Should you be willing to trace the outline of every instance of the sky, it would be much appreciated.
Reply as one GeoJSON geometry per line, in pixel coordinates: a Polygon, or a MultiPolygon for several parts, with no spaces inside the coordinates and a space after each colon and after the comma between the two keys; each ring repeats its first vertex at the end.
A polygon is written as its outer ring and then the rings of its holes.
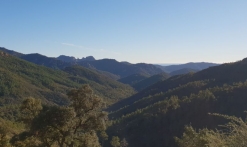
{"type": "Polygon", "coordinates": [[[60,55],[66,55],[80,58],[93,55],[96,59],[108,58],[135,63],[175,63],[198,62],[207,62],[224,63],[237,61],[247,57],[247,0],[0,0],[0,47],[4,47],[8,49],[27,54],[30,53],[39,53],[51,57],[56,57],[60,55]]]}

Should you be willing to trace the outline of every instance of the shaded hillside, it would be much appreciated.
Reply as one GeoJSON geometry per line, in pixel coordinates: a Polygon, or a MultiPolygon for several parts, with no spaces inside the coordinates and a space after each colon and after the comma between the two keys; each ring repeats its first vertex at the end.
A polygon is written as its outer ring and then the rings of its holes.
{"type": "Polygon", "coordinates": [[[209,68],[194,74],[190,74],[172,77],[162,82],[152,85],[129,99],[126,99],[111,107],[111,112],[109,117],[114,120],[114,125],[110,127],[108,131],[111,135],[127,139],[130,147],[147,147],[151,146],[158,147],[175,147],[177,146],[173,138],[176,136],[180,137],[182,135],[184,126],[189,125],[197,129],[202,128],[216,128],[219,124],[223,124],[227,121],[225,120],[208,115],[208,113],[218,113],[230,115],[234,115],[238,117],[243,117],[246,115],[243,113],[247,108],[246,104],[247,102],[247,59],[240,61],[209,68]]]}
{"type": "MultiPolygon", "coordinates": [[[[109,72],[98,70],[94,69],[90,69],[90,70],[94,70],[93,71],[106,76],[106,77],[110,78],[114,80],[116,80],[120,79],[120,76],[113,74],[109,72]]],[[[83,67],[82,65],[81,67],[83,67]]],[[[84,68],[85,68],[85,67],[84,66],[84,68]]],[[[88,69],[89,69],[89,68],[88,67],[88,69]]]]}
{"type": "MultiPolygon", "coordinates": [[[[66,68],[67,67],[73,66],[78,64],[76,63],[78,62],[72,63],[74,62],[66,62],[59,60],[55,58],[48,57],[38,54],[29,54],[21,56],[21,58],[30,62],[35,63],[35,64],[44,66],[55,69],[60,69],[62,70],[66,68]]],[[[96,72],[100,74],[102,74],[110,78],[115,79],[113,80],[119,79],[119,76],[113,74],[108,72],[102,71],[100,71],[96,69],[93,71],[96,72]]]]}
{"type": "Polygon", "coordinates": [[[134,74],[120,79],[118,81],[123,83],[126,84],[132,85],[137,83],[149,77],[148,75],[142,74],[134,74]]]}
{"type": "Polygon", "coordinates": [[[19,58],[21,58],[25,60],[36,64],[45,66],[50,68],[57,69],[64,69],[66,67],[74,65],[73,63],[70,63],[59,60],[55,58],[47,57],[43,55],[37,54],[38,53],[34,54],[30,54],[24,55],[19,58]]]}
{"type": "Polygon", "coordinates": [[[113,59],[109,59],[95,60],[94,57],[90,56],[78,60],[73,57],[65,56],[64,55],[57,58],[47,57],[43,55],[37,54],[39,53],[25,55],[17,52],[8,50],[4,48],[0,48],[3,51],[9,53],[14,56],[16,56],[33,63],[55,69],[63,69],[66,67],[75,65],[79,65],[92,69],[96,70],[115,80],[120,78],[121,77],[125,77],[134,74],[145,74],[150,76],[153,75],[163,72],[161,69],[151,64],[140,63],[136,64],[128,64],[125,62],[119,62],[113,59]]]}
{"type": "Polygon", "coordinates": [[[154,75],[148,78],[142,80],[137,83],[133,84],[132,87],[136,89],[138,91],[140,91],[144,89],[149,86],[150,86],[158,82],[160,82],[169,78],[170,76],[169,74],[165,73],[159,73],[161,74],[154,75]]]}
{"type": "Polygon", "coordinates": [[[37,53],[31,54],[24,54],[17,52],[9,50],[4,48],[0,48],[0,52],[1,51],[5,52],[13,56],[15,56],[25,60],[36,64],[45,66],[50,68],[57,69],[62,69],[68,66],[70,66],[74,65],[74,63],[70,63],[59,60],[55,58],[49,57],[47,57],[43,55],[37,53]]]}
{"type": "Polygon", "coordinates": [[[70,66],[72,67],[67,67],[63,70],[66,72],[73,76],[71,76],[67,77],[76,82],[82,83],[81,82],[91,83],[89,85],[95,89],[98,94],[102,93],[106,99],[109,99],[106,101],[112,103],[131,95],[132,95],[135,93],[134,89],[130,86],[114,80],[102,74],[96,72],[87,68],[79,66],[70,66]]]}
{"type": "Polygon", "coordinates": [[[197,62],[199,63],[195,62],[195,63],[191,62],[189,63],[176,65],[162,66],[158,65],[157,67],[161,68],[164,71],[169,73],[174,71],[186,68],[197,70],[200,71],[198,70],[202,70],[210,67],[220,65],[218,64],[213,63],[201,62],[197,62]]]}
{"type": "MultiPolygon", "coordinates": [[[[174,136],[181,137],[184,130],[184,125],[190,125],[198,130],[204,128],[213,129],[219,126],[218,125],[226,123],[226,120],[213,116],[212,116],[207,113],[217,113],[230,115],[234,115],[238,117],[245,117],[244,111],[247,109],[246,102],[247,104],[246,94],[247,96],[247,82],[230,85],[226,85],[222,87],[216,87],[199,91],[193,94],[192,92],[189,96],[172,96],[159,101],[155,103],[151,103],[146,107],[143,108],[124,115],[121,117],[114,118],[114,123],[108,130],[109,136],[118,136],[121,138],[125,138],[129,143],[129,147],[177,147],[177,144],[175,143],[174,136]]],[[[146,99],[152,99],[157,96],[154,96],[146,99]]]]}
{"type": "Polygon", "coordinates": [[[180,69],[175,71],[170,72],[169,75],[173,76],[177,75],[186,74],[193,72],[198,72],[199,70],[187,68],[182,68],[184,69],[180,69]]]}
{"type": "Polygon", "coordinates": [[[233,63],[224,64],[217,66],[211,67],[207,69],[200,71],[196,73],[191,73],[184,75],[182,75],[174,76],[164,81],[157,83],[134,95],[112,106],[112,110],[116,110],[120,107],[131,104],[140,99],[144,97],[146,97],[150,95],[154,95],[162,92],[166,92],[171,89],[178,87],[181,85],[184,85],[190,82],[199,81],[210,80],[209,85],[208,83],[207,87],[217,86],[221,86],[226,83],[227,84],[231,84],[234,82],[244,81],[247,79],[246,74],[247,76],[247,58],[241,61],[233,63]]]}
{"type": "Polygon", "coordinates": [[[97,69],[97,70],[106,71],[112,73],[121,77],[125,77],[134,74],[145,74],[150,76],[151,75],[157,74],[162,72],[162,70],[151,64],[140,63],[138,64],[127,64],[123,62],[119,62],[113,59],[101,59],[103,60],[89,61],[85,61],[78,63],[78,64],[88,68],[97,69]]]}
{"type": "Polygon", "coordinates": [[[0,77],[1,81],[0,88],[2,100],[1,98],[1,104],[10,103],[15,103],[22,100],[22,98],[31,96],[35,97],[40,98],[46,103],[50,103],[65,104],[67,103],[66,95],[66,90],[70,87],[77,87],[80,85],[74,82],[73,82],[66,78],[66,74],[59,71],[55,71],[51,69],[36,65],[20,59],[9,55],[9,56],[0,56],[1,75],[0,77]]]}
{"type": "Polygon", "coordinates": [[[12,56],[5,53],[1,52],[0,59],[0,94],[1,100],[0,105],[11,103],[18,103],[24,98],[31,96],[37,98],[41,98],[44,103],[54,104],[67,104],[67,98],[66,94],[69,89],[79,87],[83,84],[89,84],[95,91],[95,93],[101,96],[109,103],[115,102],[120,99],[124,98],[133,94],[134,90],[129,86],[113,80],[109,79],[103,75],[90,71],[90,76],[95,76],[91,80],[86,74],[88,72],[86,69],[85,75],[81,74],[76,76],[59,70],[54,70],[43,66],[39,66],[18,58],[12,56]]]}
{"type": "MultiPolygon", "coordinates": [[[[40,65],[55,69],[59,69],[63,70],[65,67],[74,66],[72,65],[77,65],[77,61],[73,62],[67,62],[60,60],[56,58],[48,57],[35,53],[37,54],[24,54],[9,50],[4,48],[0,48],[0,51],[2,51],[14,56],[18,57],[27,61],[34,63],[38,65],[40,65]]],[[[111,73],[104,71],[95,70],[95,72],[99,73],[111,78],[112,79],[116,80],[120,78],[120,77],[111,73]]],[[[80,60],[84,61],[84,59],[89,59],[91,61],[93,57],[89,56],[88,58],[84,58],[80,59],[80,60]]],[[[70,58],[67,60],[72,60],[76,58],[72,57],[65,56],[65,58],[70,58]]]]}
{"type": "MultiPolygon", "coordinates": [[[[185,84],[184,84],[169,90],[165,92],[155,93],[157,94],[145,96],[137,100],[131,99],[124,100],[116,104],[111,107],[110,107],[113,112],[110,116],[114,118],[120,116],[125,115],[129,113],[131,113],[139,109],[142,109],[149,106],[149,105],[165,99],[175,95],[180,97],[185,96],[190,96],[191,93],[196,93],[201,90],[204,90],[208,85],[211,81],[207,80],[203,80],[199,81],[189,82],[185,84]],[[113,106],[117,106],[119,107],[115,109],[117,110],[115,110],[111,108],[115,108],[113,106]]],[[[146,88],[149,89],[149,88],[150,87],[146,88]]]]}

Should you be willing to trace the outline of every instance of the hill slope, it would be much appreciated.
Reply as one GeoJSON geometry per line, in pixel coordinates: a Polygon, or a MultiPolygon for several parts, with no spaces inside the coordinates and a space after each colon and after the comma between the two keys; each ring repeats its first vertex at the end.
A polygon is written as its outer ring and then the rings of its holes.
{"type": "Polygon", "coordinates": [[[169,73],[171,76],[179,75],[183,74],[187,74],[191,72],[198,72],[199,70],[187,68],[183,68],[183,69],[176,70],[169,73]]]}
{"type": "Polygon", "coordinates": [[[157,93],[165,92],[169,90],[191,82],[198,81],[210,80],[208,87],[217,86],[221,86],[224,84],[231,84],[234,82],[244,81],[246,80],[247,70],[246,65],[247,67],[247,58],[241,61],[233,63],[224,64],[217,66],[211,67],[207,69],[200,71],[196,73],[191,73],[184,75],[180,75],[174,76],[164,81],[155,84],[148,88],[144,91],[140,91],[140,92],[122,101],[117,104],[112,106],[112,108],[116,109],[119,107],[123,107],[132,103],[135,101],[147,96],[152,95],[159,94],[157,93]]]}
{"type": "Polygon", "coordinates": [[[57,69],[64,69],[66,67],[70,66],[75,65],[75,64],[62,61],[55,58],[45,57],[47,56],[42,55],[35,53],[37,54],[29,54],[21,56],[20,58],[30,62],[34,63],[38,65],[42,65],[50,68],[57,69]]]}
{"type": "Polygon", "coordinates": [[[174,71],[179,70],[186,68],[192,69],[195,70],[202,70],[210,67],[220,65],[218,64],[213,63],[201,62],[197,62],[199,63],[195,62],[195,63],[191,62],[189,63],[177,65],[162,66],[158,65],[157,67],[161,68],[163,71],[169,73],[174,71]]]}
{"type": "Polygon", "coordinates": [[[133,74],[143,74],[151,76],[152,75],[157,74],[162,72],[162,70],[151,64],[140,63],[138,64],[127,64],[123,62],[119,62],[113,59],[104,59],[100,60],[90,61],[85,61],[78,63],[78,64],[88,68],[97,69],[97,70],[106,71],[112,73],[121,77],[126,77],[133,74]]]}
{"type": "Polygon", "coordinates": [[[3,47],[0,47],[0,51],[7,53],[14,56],[19,57],[23,56],[24,54],[16,52],[12,50],[9,50],[3,47]]]}
{"type": "Polygon", "coordinates": [[[79,59],[78,60],[73,57],[64,56],[64,55],[57,58],[53,58],[44,56],[37,53],[33,54],[27,54],[27,55],[5,49],[0,47],[0,50],[8,53],[14,56],[16,56],[28,61],[36,64],[41,65],[55,69],[63,69],[66,67],[75,65],[79,65],[92,69],[96,70],[102,73],[105,73],[105,75],[109,75],[109,77],[113,77],[113,79],[118,79],[121,77],[125,77],[134,74],[145,74],[150,76],[153,75],[163,72],[161,69],[151,64],[140,63],[136,64],[127,64],[124,62],[119,62],[113,59],[109,59],[95,60],[94,57],[90,56],[85,58],[79,59]]]}
{"type": "Polygon", "coordinates": [[[103,97],[108,103],[112,103],[118,100],[129,96],[134,93],[134,90],[129,86],[116,81],[110,79],[104,76],[89,70],[83,69],[79,69],[79,71],[84,71],[84,73],[76,76],[71,73],[63,72],[65,71],[55,70],[42,66],[37,65],[1,52],[0,61],[0,91],[1,101],[0,105],[8,103],[17,103],[26,97],[32,96],[36,98],[41,98],[43,102],[53,104],[67,104],[67,98],[66,94],[69,89],[78,87],[82,84],[88,84],[94,89],[95,93],[103,97]],[[90,73],[90,76],[94,76],[93,80],[88,77],[86,73],[90,73]]]}
{"type": "Polygon", "coordinates": [[[134,74],[120,79],[118,81],[123,83],[126,84],[132,85],[137,83],[149,77],[148,75],[142,74],[134,74]]]}
{"type": "Polygon", "coordinates": [[[243,117],[246,115],[242,112],[247,109],[246,103],[247,89],[247,58],[239,62],[231,63],[209,68],[194,74],[190,74],[179,76],[175,76],[151,86],[128,99],[126,99],[111,107],[111,111],[110,118],[114,119],[114,125],[109,128],[108,132],[112,135],[117,135],[128,140],[130,147],[147,147],[151,146],[158,147],[177,147],[173,138],[175,136],[181,137],[185,125],[192,125],[195,129],[205,128],[214,129],[220,124],[224,124],[225,120],[208,115],[208,113],[218,113],[230,115],[234,115],[238,117],[243,117]]]}
{"type": "MultiPolygon", "coordinates": [[[[229,115],[233,115],[244,118],[245,116],[244,112],[247,108],[246,104],[247,102],[246,96],[247,94],[247,82],[243,83],[238,83],[238,85],[230,85],[223,87],[215,87],[210,89],[202,90],[198,92],[189,94],[191,96],[173,96],[167,97],[163,94],[163,100],[161,100],[155,103],[149,103],[149,105],[141,109],[136,110],[126,114],[121,117],[114,117],[113,126],[110,127],[108,131],[110,136],[118,136],[121,138],[127,138],[130,147],[177,147],[174,138],[175,136],[182,137],[183,130],[185,125],[191,125],[198,130],[203,128],[214,129],[218,127],[218,125],[226,123],[226,120],[215,117],[208,114],[209,113],[217,113],[229,115]]],[[[157,97],[162,97],[162,96],[153,96],[145,99],[150,100],[157,97]]],[[[130,109],[128,106],[124,109],[130,109]]]]}
{"type": "Polygon", "coordinates": [[[131,86],[134,88],[138,91],[140,91],[146,88],[147,87],[148,87],[158,82],[160,82],[169,78],[170,76],[169,74],[165,73],[159,73],[161,74],[154,75],[148,78],[142,80],[137,83],[136,83],[133,85],[131,86]]]}

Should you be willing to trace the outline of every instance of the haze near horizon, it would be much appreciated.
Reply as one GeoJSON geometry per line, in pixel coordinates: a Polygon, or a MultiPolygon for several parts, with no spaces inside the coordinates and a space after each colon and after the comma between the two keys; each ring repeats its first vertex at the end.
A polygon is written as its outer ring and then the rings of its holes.
{"type": "Polygon", "coordinates": [[[78,58],[84,57],[92,55],[97,59],[110,58],[120,61],[127,61],[133,63],[143,62],[148,63],[176,63],[199,62],[208,62],[221,63],[237,61],[246,57],[247,22],[246,18],[247,14],[247,1],[241,0],[232,1],[228,0],[212,1],[214,0],[204,1],[191,0],[189,1],[164,1],[156,0],[152,1],[144,0],[121,0],[117,1],[109,0],[101,1],[97,0],[93,1],[71,1],[61,0],[47,1],[49,0],[37,1],[24,0],[22,1],[12,0],[10,1],[4,0],[0,2],[1,7],[0,12],[1,21],[0,32],[0,46],[23,53],[39,53],[51,57],[56,57],[60,55],[66,55],[78,58]]]}

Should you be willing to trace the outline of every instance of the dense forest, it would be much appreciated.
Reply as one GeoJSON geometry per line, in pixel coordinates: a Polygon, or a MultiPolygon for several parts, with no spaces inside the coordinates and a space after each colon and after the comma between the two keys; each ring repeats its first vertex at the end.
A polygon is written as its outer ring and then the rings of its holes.
{"type": "Polygon", "coordinates": [[[245,122],[247,106],[247,58],[239,61],[220,65],[203,63],[190,63],[179,66],[169,66],[160,68],[155,65],[142,63],[138,64],[132,64],[109,59],[97,60],[92,57],[77,59],[71,57],[61,56],[57,58],[52,58],[37,54],[31,54],[27,55],[8,50],[0,47],[0,146],[7,147],[23,147],[27,146],[34,147],[121,147],[214,147],[230,147],[247,146],[247,122],[245,122]]]}

